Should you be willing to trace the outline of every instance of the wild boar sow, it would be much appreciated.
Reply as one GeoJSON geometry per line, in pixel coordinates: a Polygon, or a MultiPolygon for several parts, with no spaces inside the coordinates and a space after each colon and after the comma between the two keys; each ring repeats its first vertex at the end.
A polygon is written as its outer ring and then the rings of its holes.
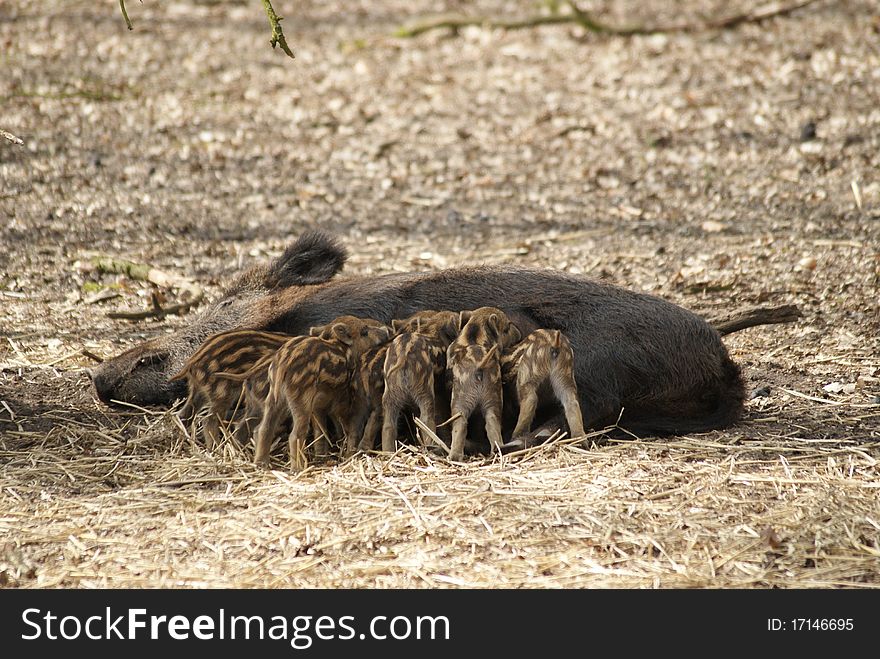
{"type": "Polygon", "coordinates": [[[576,382],[586,425],[593,428],[616,422],[622,408],[621,426],[641,434],[673,434],[720,428],[733,423],[741,413],[745,391],[738,366],[733,363],[716,330],[695,314],[661,299],[559,271],[505,266],[473,266],[426,273],[409,273],[333,279],[345,264],[346,252],[338,242],[321,232],[309,232],[290,245],[280,257],[267,265],[254,267],[237,277],[218,300],[177,333],[152,339],[100,365],[91,374],[98,397],[104,402],[119,401],[141,404],[167,404],[186,395],[185,383],[168,381],[211,333],[237,328],[302,334],[341,315],[371,317],[386,323],[428,309],[465,310],[491,305],[505,311],[524,336],[538,328],[561,330],[570,341],[574,352],[576,382]]]}

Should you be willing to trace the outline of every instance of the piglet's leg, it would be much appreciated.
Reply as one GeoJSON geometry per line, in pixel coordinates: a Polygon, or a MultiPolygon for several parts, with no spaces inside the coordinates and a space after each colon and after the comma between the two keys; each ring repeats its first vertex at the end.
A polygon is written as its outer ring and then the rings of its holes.
{"type": "Polygon", "coordinates": [[[342,417],[342,421],[345,437],[344,451],[343,455],[347,457],[355,454],[358,449],[358,441],[364,422],[367,412],[367,408],[365,404],[357,404],[350,412],[342,417]]]}
{"type": "Polygon", "coordinates": [[[190,393],[186,400],[184,405],[178,413],[180,419],[185,422],[193,420],[196,412],[196,406],[201,404],[196,402],[197,395],[190,393]]]}
{"type": "Polygon", "coordinates": [[[286,400],[274,391],[270,391],[265,400],[262,419],[256,431],[255,463],[259,466],[269,466],[269,451],[271,443],[277,432],[277,428],[284,415],[287,404],[286,400]]]}
{"type": "Polygon", "coordinates": [[[357,448],[362,451],[368,451],[374,448],[376,435],[380,428],[381,414],[378,407],[371,408],[371,410],[365,426],[362,438],[357,448]]]}
{"type": "Polygon", "coordinates": [[[500,406],[492,405],[484,407],[483,412],[485,420],[485,425],[487,436],[492,446],[493,453],[500,453],[503,442],[501,429],[500,410],[500,406]]]}
{"type": "Polygon", "coordinates": [[[467,431],[468,420],[471,410],[459,404],[455,390],[453,390],[451,407],[452,415],[459,415],[453,423],[452,432],[452,441],[449,459],[453,461],[462,461],[464,457],[464,447],[467,431]]]}
{"type": "Polygon", "coordinates": [[[220,418],[226,411],[218,406],[213,406],[204,420],[203,425],[203,429],[205,441],[205,446],[208,451],[213,450],[219,439],[220,427],[220,418]]]}
{"type": "Polygon", "coordinates": [[[300,471],[306,467],[308,463],[306,452],[306,445],[310,424],[309,415],[298,410],[293,412],[293,423],[288,442],[290,459],[290,468],[292,472],[300,471]]]}
{"type": "MultiPolygon", "coordinates": [[[[436,426],[435,407],[434,392],[433,373],[429,382],[418,395],[419,417],[421,421],[431,432],[436,433],[436,426]]],[[[431,445],[427,438],[420,433],[419,435],[422,439],[422,445],[425,446],[431,445]]]]}
{"type": "Polygon", "coordinates": [[[240,444],[245,443],[250,436],[252,431],[255,427],[258,419],[258,414],[261,403],[255,399],[250,383],[246,383],[242,389],[242,397],[239,401],[239,406],[244,408],[243,414],[237,423],[235,431],[233,435],[236,441],[240,444]]]}
{"type": "Polygon", "coordinates": [[[394,452],[396,449],[397,431],[397,424],[401,409],[400,404],[389,395],[386,388],[386,393],[383,399],[383,413],[382,438],[382,448],[383,452],[394,452]]]}
{"type": "Polygon", "coordinates": [[[203,393],[198,389],[193,390],[192,387],[198,386],[193,383],[188,397],[184,406],[179,413],[181,420],[190,424],[190,431],[195,439],[196,438],[198,425],[197,422],[197,413],[205,404],[205,399],[203,393]]]}
{"type": "Polygon", "coordinates": [[[580,437],[585,435],[584,425],[575,382],[573,377],[563,377],[552,377],[552,384],[554,392],[559,400],[561,401],[569,428],[571,437],[580,437]]]}
{"type": "Polygon", "coordinates": [[[513,433],[514,438],[529,432],[534,418],[538,403],[538,395],[537,388],[527,383],[517,388],[517,394],[519,401],[519,414],[517,423],[513,433]]]}
{"type": "Polygon", "coordinates": [[[329,455],[330,447],[329,438],[330,438],[326,415],[322,414],[315,414],[312,418],[312,425],[314,437],[315,453],[316,457],[325,457],[329,455]]]}
{"type": "Polygon", "coordinates": [[[234,435],[236,441],[241,444],[246,443],[251,434],[253,429],[258,425],[262,414],[261,409],[262,405],[260,401],[252,390],[250,384],[248,384],[245,393],[245,409],[243,417],[239,422],[234,435]]]}

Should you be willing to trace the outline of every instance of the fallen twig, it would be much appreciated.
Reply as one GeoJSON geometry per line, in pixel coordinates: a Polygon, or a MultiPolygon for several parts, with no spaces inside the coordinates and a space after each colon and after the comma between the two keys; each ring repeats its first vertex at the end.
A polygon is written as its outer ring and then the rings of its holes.
{"type": "Polygon", "coordinates": [[[24,141],[13,134],[5,130],[0,129],[0,136],[13,143],[19,145],[23,145],[24,141]]]}
{"type": "Polygon", "coordinates": [[[761,22],[770,18],[784,15],[805,7],[817,1],[818,0],[796,0],[788,3],[782,2],[770,2],[751,10],[732,15],[714,22],[707,23],[706,27],[710,29],[729,29],[748,22],[755,23],[761,22]]]}
{"type": "Polygon", "coordinates": [[[156,318],[161,319],[170,315],[182,315],[201,302],[204,296],[201,295],[186,302],[163,307],[154,305],[151,309],[147,310],[126,312],[127,311],[108,312],[106,317],[114,319],[137,320],[142,320],[150,318],[156,318]]]}
{"type": "Polygon", "coordinates": [[[443,442],[436,433],[432,431],[427,427],[422,420],[414,416],[413,420],[418,428],[439,447],[443,448],[447,456],[450,452],[450,447],[443,442]]]}
{"type": "Polygon", "coordinates": [[[100,273],[124,274],[132,279],[148,282],[156,286],[168,288],[177,288],[190,297],[187,301],[164,307],[160,303],[158,298],[155,294],[151,295],[151,309],[147,310],[130,312],[109,312],[106,316],[116,319],[139,320],[150,318],[163,318],[169,315],[179,315],[184,313],[201,302],[204,297],[204,292],[198,284],[182,277],[171,275],[149,265],[110,257],[101,256],[92,258],[92,262],[100,273]]]}
{"type": "Polygon", "coordinates": [[[731,15],[715,21],[700,23],[684,23],[656,26],[637,25],[623,26],[616,26],[604,24],[582,9],[573,1],[566,2],[571,11],[567,14],[540,15],[517,19],[495,18],[484,16],[471,17],[456,15],[448,15],[425,20],[412,26],[399,28],[393,35],[402,38],[412,38],[436,29],[449,29],[455,31],[468,26],[481,26],[492,29],[516,30],[546,25],[574,24],[584,28],[589,32],[619,36],[631,36],[678,32],[693,32],[709,29],[730,29],[745,23],[758,23],[770,18],[784,15],[812,4],[818,0],[796,0],[788,3],[771,2],[751,10],[731,15]]]}

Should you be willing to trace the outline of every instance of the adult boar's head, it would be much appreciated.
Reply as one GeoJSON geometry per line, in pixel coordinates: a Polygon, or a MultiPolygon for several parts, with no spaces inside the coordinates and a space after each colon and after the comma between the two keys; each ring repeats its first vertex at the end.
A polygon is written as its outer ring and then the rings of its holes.
{"type": "Polygon", "coordinates": [[[142,405],[167,404],[185,395],[185,382],[169,382],[169,377],[181,368],[185,361],[210,334],[234,328],[262,328],[268,323],[267,310],[255,301],[281,289],[319,284],[329,280],[342,269],[347,257],[346,250],[336,241],[324,233],[313,231],[305,234],[288,246],[281,256],[267,265],[256,266],[236,277],[219,298],[185,327],[173,334],[149,340],[103,363],[89,372],[99,400],[109,404],[115,401],[142,405]]]}

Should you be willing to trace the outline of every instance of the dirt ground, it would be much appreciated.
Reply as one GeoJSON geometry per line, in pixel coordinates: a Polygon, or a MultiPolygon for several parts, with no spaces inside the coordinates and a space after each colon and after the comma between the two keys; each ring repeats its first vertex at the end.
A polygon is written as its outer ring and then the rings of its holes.
{"type": "MultiPolygon", "coordinates": [[[[874,1],[817,2],[787,16],[729,29],[630,37],[595,35],[569,25],[510,31],[475,28],[432,32],[412,40],[389,37],[398,25],[443,11],[526,15],[537,3],[485,1],[275,2],[296,60],[271,50],[260,2],[129,2],[135,31],[127,32],[115,2],[5,0],[0,8],[0,127],[22,138],[24,146],[0,142],[0,587],[68,587],[878,587],[880,580],[880,13],[874,1]],[[290,476],[279,453],[275,472],[255,471],[249,450],[227,444],[213,455],[192,444],[168,411],[111,410],[97,402],[82,369],[125,348],[187,323],[187,316],[136,322],[108,319],[107,312],[149,307],[147,284],[93,271],[93,255],[129,258],[199,281],[210,298],[241,267],[277,255],[291,238],[310,226],[335,231],[353,252],[345,273],[427,270],[467,263],[514,263],[560,268],[659,295],[708,316],[745,306],[797,303],[804,315],[798,323],[748,329],[724,339],[755,393],[742,422],[725,431],[680,438],[615,442],[590,450],[555,445],[503,463],[481,459],[462,466],[406,450],[396,457],[364,456],[290,476]]],[[[694,22],[757,5],[749,0],[598,1],[581,3],[612,24],[694,22]]]]}

